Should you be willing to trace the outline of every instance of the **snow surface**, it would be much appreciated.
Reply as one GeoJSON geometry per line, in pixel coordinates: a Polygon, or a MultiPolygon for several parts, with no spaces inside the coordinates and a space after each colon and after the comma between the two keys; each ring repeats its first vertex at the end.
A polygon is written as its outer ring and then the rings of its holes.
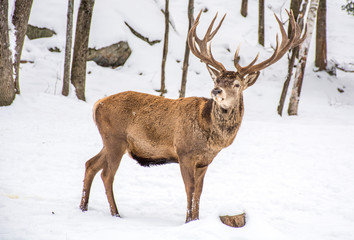
{"type": "MultiPolygon", "coordinates": [[[[174,164],[159,167],[143,168],[125,155],[117,173],[114,188],[116,199],[122,218],[111,218],[102,182],[98,174],[93,183],[88,213],[79,210],[85,162],[102,148],[100,137],[93,121],[91,110],[95,101],[105,96],[127,90],[132,90],[158,94],[153,90],[159,88],[162,43],[151,46],[133,36],[125,25],[124,20],[152,40],[163,38],[164,20],[159,8],[165,4],[162,0],[146,1],[100,0],[95,3],[90,40],[90,47],[101,47],[123,40],[128,40],[133,52],[125,66],[117,69],[102,68],[92,62],[88,63],[86,92],[87,102],[76,100],[73,87],[69,97],[61,96],[67,6],[65,1],[39,0],[33,2],[30,24],[54,29],[58,34],[51,38],[32,40],[26,39],[22,59],[35,61],[21,65],[21,94],[10,107],[0,107],[0,240],[23,239],[29,240],[48,239],[236,239],[250,240],[269,239],[293,239],[354,240],[354,75],[338,71],[337,78],[313,71],[314,53],[314,37],[311,46],[300,103],[299,116],[286,117],[286,108],[282,118],[275,113],[287,69],[286,57],[262,72],[257,83],[245,91],[245,117],[234,144],[220,153],[208,169],[201,199],[200,220],[185,224],[186,197],[178,165],[174,164]],[[244,211],[248,214],[245,228],[234,229],[224,225],[217,219],[220,214],[236,214],[244,211]],[[61,49],[62,53],[51,53],[47,49],[56,46],[61,49]],[[340,94],[337,88],[344,89],[340,94]]],[[[246,64],[260,50],[262,60],[271,54],[278,28],[272,11],[278,14],[282,6],[289,7],[289,1],[273,1],[266,4],[266,48],[257,45],[257,0],[249,0],[249,17],[240,17],[240,1],[195,1],[195,13],[205,6],[210,10],[202,15],[199,32],[203,32],[216,12],[227,13],[227,18],[213,41],[214,56],[232,70],[232,58],[237,45],[241,42],[241,64],[246,64]]],[[[340,9],[341,1],[328,1],[328,59],[334,59],[340,63],[354,63],[354,31],[354,18],[340,9]]],[[[178,97],[187,26],[187,1],[170,1],[170,14],[177,31],[170,28],[170,41],[166,72],[168,97],[178,97]]],[[[212,82],[203,64],[191,55],[187,86],[187,96],[209,96],[212,82]]],[[[79,1],[75,1],[75,20],[79,1]]],[[[286,13],[282,11],[281,16],[286,20],[286,13]]]]}

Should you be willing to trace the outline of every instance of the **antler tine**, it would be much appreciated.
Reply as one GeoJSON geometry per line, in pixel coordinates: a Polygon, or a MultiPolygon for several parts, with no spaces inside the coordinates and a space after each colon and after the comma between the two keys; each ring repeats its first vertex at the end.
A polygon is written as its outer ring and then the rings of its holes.
{"type": "Polygon", "coordinates": [[[194,55],[202,60],[203,57],[198,50],[195,45],[195,41],[197,38],[200,42],[201,41],[196,35],[196,28],[199,23],[199,19],[202,11],[201,10],[197,17],[194,23],[189,32],[187,40],[189,46],[191,51],[192,51],[194,55]]]}
{"type": "Polygon", "coordinates": [[[304,33],[302,38],[300,38],[301,34],[301,30],[300,26],[296,22],[293,15],[293,11],[291,9],[290,13],[286,10],[287,13],[289,17],[290,21],[290,25],[292,29],[291,34],[294,40],[292,43],[292,47],[295,47],[299,45],[305,40],[307,32],[307,24],[305,27],[304,33]]]}
{"type": "Polygon", "coordinates": [[[241,42],[238,46],[234,56],[234,64],[235,68],[239,71],[237,72],[241,72],[242,68],[238,63],[239,60],[238,57],[240,49],[241,44],[241,42]]]}
{"type": "Polygon", "coordinates": [[[301,30],[299,25],[297,23],[295,26],[295,34],[296,36],[300,36],[301,34],[301,30]]]}
{"type": "Polygon", "coordinates": [[[213,27],[213,26],[218,14],[218,11],[215,15],[215,16],[212,20],[207,30],[203,39],[209,39],[209,37],[211,41],[212,37],[210,37],[210,35],[211,31],[213,27]]]}
{"type": "Polygon", "coordinates": [[[226,70],[223,65],[215,60],[212,54],[211,49],[211,44],[209,43],[207,48],[208,54],[210,57],[212,61],[212,62],[220,64],[222,66],[220,66],[224,72],[226,70]]]}
{"type": "MultiPolygon", "coordinates": [[[[261,64],[258,64],[253,67],[259,56],[259,53],[258,53],[254,60],[248,65],[245,67],[241,67],[237,62],[236,64],[234,59],[234,64],[236,68],[241,75],[245,75],[251,72],[253,72],[252,70],[256,67],[260,65],[261,64]]],[[[270,65],[271,63],[276,57],[279,51],[279,44],[278,33],[276,36],[276,48],[271,57],[264,61],[262,63],[265,65],[269,64],[270,65]]],[[[287,42],[287,36],[284,28],[282,25],[282,23],[276,15],[274,14],[275,17],[280,27],[280,29],[282,37],[282,41],[280,45],[280,46],[284,46],[287,42]]],[[[235,55],[235,60],[238,55],[239,49],[239,48],[238,48],[235,55]]]]}
{"type": "MultiPolygon", "coordinates": [[[[285,45],[288,39],[288,37],[281,21],[276,15],[275,13],[274,15],[275,17],[279,26],[281,32],[282,38],[282,40],[281,45],[285,45]]],[[[292,22],[289,18],[289,23],[291,27],[291,36],[294,36],[294,27],[293,29],[292,25],[293,27],[292,22]]],[[[290,17],[289,13],[287,12],[289,17],[290,17]]]]}
{"type": "MultiPolygon", "coordinates": [[[[215,35],[221,26],[226,16],[226,13],[225,13],[217,27],[210,35],[210,39],[212,39],[215,35]]],[[[216,13],[215,20],[216,18],[216,17],[218,13],[216,13]]]]}
{"type": "MultiPolygon", "coordinates": [[[[288,37],[282,23],[276,15],[274,14],[279,26],[282,37],[281,42],[279,46],[278,34],[276,37],[276,48],[274,52],[271,57],[262,62],[255,65],[254,64],[257,59],[258,55],[249,65],[245,67],[241,67],[236,61],[236,59],[234,61],[235,66],[238,71],[241,75],[246,75],[250,73],[259,71],[273,64],[279,60],[289,49],[294,47],[302,43],[306,36],[300,39],[301,30],[294,18],[292,10],[290,13],[286,11],[289,17],[289,22],[291,30],[290,39],[288,37]]],[[[239,49],[237,49],[235,56],[236,57],[238,56],[239,49]]]]}
{"type": "Polygon", "coordinates": [[[216,70],[221,71],[226,71],[226,70],[222,63],[219,62],[215,60],[211,52],[211,46],[210,42],[211,40],[215,35],[219,29],[226,15],[227,14],[225,14],[215,30],[212,33],[212,29],[215,21],[217,17],[217,13],[215,16],[209,26],[205,35],[203,39],[199,39],[196,34],[196,30],[197,26],[199,23],[199,19],[201,15],[202,11],[201,9],[194,23],[189,32],[187,40],[191,51],[197,57],[209,67],[210,66],[214,67],[216,70]],[[197,48],[195,43],[199,44],[198,45],[199,49],[197,48]]]}
{"type": "Polygon", "coordinates": [[[202,53],[206,51],[207,49],[207,44],[212,38],[211,36],[210,38],[210,33],[213,27],[215,21],[217,17],[218,13],[216,13],[215,17],[214,17],[209,26],[207,30],[203,39],[202,40],[197,37],[197,35],[195,35],[195,39],[198,45],[199,45],[200,51],[202,53]]]}
{"type": "MultiPolygon", "coordinates": [[[[307,35],[307,25],[305,25],[305,29],[303,35],[304,36],[297,41],[295,41],[293,45],[296,46],[300,46],[298,45],[302,44],[302,42],[306,39],[307,35]]],[[[297,25],[299,28],[301,27],[297,24],[297,25]]],[[[300,30],[301,32],[301,29],[300,30]]]]}
{"type": "Polygon", "coordinates": [[[259,56],[259,51],[256,56],[252,61],[252,62],[245,67],[241,67],[238,63],[238,58],[240,47],[241,44],[240,43],[235,53],[234,58],[234,65],[236,69],[237,69],[240,74],[242,74],[242,72],[246,71],[246,69],[254,65],[256,61],[257,61],[259,56]]]}
{"type": "Polygon", "coordinates": [[[194,45],[195,48],[195,45],[191,44],[194,42],[193,39],[197,39],[197,41],[201,41],[196,35],[196,28],[199,23],[199,19],[201,15],[202,11],[203,10],[201,10],[198,15],[193,24],[189,32],[187,40],[190,47],[191,49],[194,45]]]}

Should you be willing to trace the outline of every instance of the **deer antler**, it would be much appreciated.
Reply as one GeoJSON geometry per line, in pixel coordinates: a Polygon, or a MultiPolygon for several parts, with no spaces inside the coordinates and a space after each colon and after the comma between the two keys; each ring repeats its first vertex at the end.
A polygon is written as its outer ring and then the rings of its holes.
{"type": "Polygon", "coordinates": [[[222,63],[219,62],[215,60],[212,54],[211,50],[211,46],[210,42],[215,35],[219,29],[226,15],[227,14],[224,15],[216,29],[212,32],[211,31],[213,27],[213,25],[217,17],[217,12],[209,27],[203,39],[202,40],[197,37],[196,33],[196,29],[199,23],[199,19],[201,15],[202,11],[203,10],[201,10],[189,32],[187,41],[191,51],[197,57],[209,67],[210,66],[214,67],[216,69],[221,72],[226,70],[222,63]],[[197,47],[195,43],[197,43],[199,47],[199,51],[197,47]]]}
{"type": "Polygon", "coordinates": [[[238,63],[238,56],[240,48],[240,44],[235,53],[234,60],[234,64],[239,73],[244,76],[250,73],[259,71],[273,64],[279,60],[288,50],[299,45],[303,42],[306,37],[307,28],[305,28],[305,32],[302,38],[300,38],[301,30],[299,26],[295,21],[292,10],[290,13],[286,11],[288,15],[291,29],[290,40],[288,37],[281,22],[278,17],[274,14],[275,17],[279,25],[282,37],[282,40],[279,46],[278,33],[276,36],[276,47],[274,52],[271,57],[262,62],[258,63],[259,64],[254,65],[259,57],[259,52],[251,63],[245,67],[241,67],[238,63]]]}

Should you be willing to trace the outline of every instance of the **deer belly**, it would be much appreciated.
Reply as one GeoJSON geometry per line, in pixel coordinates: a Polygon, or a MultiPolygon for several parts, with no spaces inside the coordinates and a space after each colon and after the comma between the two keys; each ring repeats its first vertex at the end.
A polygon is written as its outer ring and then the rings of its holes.
{"type": "Polygon", "coordinates": [[[142,166],[148,167],[154,165],[161,165],[171,163],[178,163],[177,156],[174,152],[173,145],[167,145],[162,143],[154,142],[142,139],[128,137],[128,148],[127,150],[130,156],[138,162],[142,166]]]}

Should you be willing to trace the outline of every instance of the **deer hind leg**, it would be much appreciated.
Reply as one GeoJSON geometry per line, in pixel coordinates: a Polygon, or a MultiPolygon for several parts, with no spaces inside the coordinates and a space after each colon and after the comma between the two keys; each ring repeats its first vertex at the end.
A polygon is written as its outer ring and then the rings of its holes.
{"type": "Polygon", "coordinates": [[[103,148],[98,154],[86,162],[85,166],[86,166],[85,170],[85,174],[83,188],[82,196],[81,200],[80,209],[83,211],[87,211],[90,192],[91,187],[92,183],[93,180],[98,171],[102,169],[104,163],[104,159],[103,148]]]}
{"type": "Polygon", "coordinates": [[[184,181],[185,189],[187,197],[187,208],[186,219],[186,223],[192,221],[192,203],[194,192],[194,171],[193,166],[185,165],[185,163],[181,162],[180,163],[180,167],[183,180],[184,181]]]}
{"type": "Polygon", "coordinates": [[[126,148],[126,143],[122,141],[118,143],[116,143],[111,145],[111,149],[107,149],[107,153],[106,157],[107,159],[104,164],[102,174],[101,172],[101,177],[103,181],[106,193],[110,208],[111,215],[119,217],[120,216],[115,202],[113,191],[113,185],[114,177],[121,161],[121,159],[125,152],[126,148]]]}

